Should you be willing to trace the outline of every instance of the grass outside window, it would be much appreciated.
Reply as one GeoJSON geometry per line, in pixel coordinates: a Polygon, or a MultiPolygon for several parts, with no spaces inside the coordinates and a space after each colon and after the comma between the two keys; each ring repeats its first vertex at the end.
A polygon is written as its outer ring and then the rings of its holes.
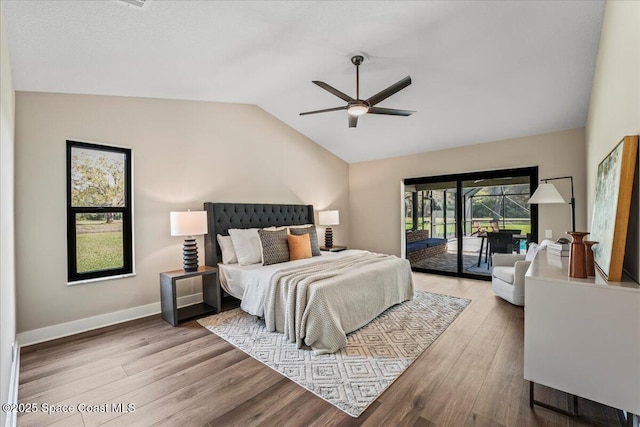
{"type": "Polygon", "coordinates": [[[103,270],[116,269],[124,267],[122,222],[120,221],[109,223],[102,221],[77,221],[76,231],[77,257],[77,269],[79,273],[103,270]]]}

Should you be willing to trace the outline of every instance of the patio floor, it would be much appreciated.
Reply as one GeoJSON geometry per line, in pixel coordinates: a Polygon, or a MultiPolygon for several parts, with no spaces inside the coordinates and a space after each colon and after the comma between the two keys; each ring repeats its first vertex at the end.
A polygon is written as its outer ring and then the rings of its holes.
{"type": "MultiPolygon", "coordinates": [[[[491,275],[491,268],[488,268],[483,256],[480,266],[477,265],[481,239],[473,236],[465,236],[463,242],[463,271],[468,273],[489,276],[491,275]]],[[[453,238],[448,241],[447,253],[439,254],[411,264],[414,267],[450,272],[457,272],[457,239],[453,238]]]]}
{"type": "MultiPolygon", "coordinates": [[[[457,272],[457,253],[443,253],[431,257],[411,264],[414,267],[451,272],[457,272]]],[[[488,268],[484,258],[479,267],[477,266],[478,256],[474,255],[463,254],[463,262],[464,266],[463,271],[470,273],[490,276],[492,268],[488,268]]]]}

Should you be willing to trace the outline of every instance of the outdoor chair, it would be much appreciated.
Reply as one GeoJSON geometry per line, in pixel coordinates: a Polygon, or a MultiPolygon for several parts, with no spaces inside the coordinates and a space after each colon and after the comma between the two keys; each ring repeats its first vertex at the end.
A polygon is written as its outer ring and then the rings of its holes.
{"type": "Polygon", "coordinates": [[[521,230],[508,229],[504,229],[502,230],[498,230],[499,233],[504,233],[517,234],[521,234],[521,230]]]}
{"type": "Polygon", "coordinates": [[[496,253],[510,254],[513,253],[513,240],[512,233],[488,232],[487,235],[487,241],[489,253],[489,257],[487,265],[487,268],[490,268],[493,254],[496,253]]]}
{"type": "MultiPolygon", "coordinates": [[[[507,233],[513,235],[519,235],[521,234],[521,230],[507,229],[503,229],[505,230],[499,230],[500,233],[507,233]]],[[[513,239],[513,246],[515,250],[516,248],[516,252],[520,253],[520,248],[519,243],[520,245],[520,239],[513,239]]]]}
{"type": "Polygon", "coordinates": [[[472,224],[472,230],[471,236],[477,235],[484,232],[484,230],[482,229],[479,221],[473,221],[472,224]]]}

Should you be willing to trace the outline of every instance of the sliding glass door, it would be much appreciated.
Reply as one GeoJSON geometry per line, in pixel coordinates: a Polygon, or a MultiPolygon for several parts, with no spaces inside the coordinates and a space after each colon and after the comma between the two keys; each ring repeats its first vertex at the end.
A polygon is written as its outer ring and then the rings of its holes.
{"type": "Polygon", "coordinates": [[[537,168],[522,168],[451,175],[406,179],[404,203],[405,233],[405,253],[414,270],[467,277],[491,278],[491,255],[496,252],[517,253],[525,250],[528,242],[537,240],[537,206],[526,204],[534,189],[532,184],[537,182],[537,168]]]}
{"type": "Polygon", "coordinates": [[[430,269],[436,268],[442,271],[453,273],[457,272],[457,262],[455,253],[457,252],[456,237],[456,226],[457,216],[456,203],[457,185],[455,181],[446,182],[426,183],[406,186],[405,199],[407,206],[408,217],[405,223],[407,257],[414,267],[430,269]]]}

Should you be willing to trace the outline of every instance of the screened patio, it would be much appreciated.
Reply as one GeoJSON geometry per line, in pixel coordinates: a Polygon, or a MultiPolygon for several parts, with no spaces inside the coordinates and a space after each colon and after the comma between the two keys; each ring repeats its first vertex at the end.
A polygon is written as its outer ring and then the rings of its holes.
{"type": "Polygon", "coordinates": [[[406,254],[414,268],[447,272],[458,272],[458,250],[462,251],[463,272],[487,276],[491,274],[491,269],[487,262],[488,254],[486,238],[488,232],[510,232],[517,237],[517,244],[526,247],[526,237],[531,231],[531,211],[527,202],[530,196],[528,176],[466,181],[462,181],[460,186],[455,182],[442,182],[412,185],[405,188],[405,206],[406,254]],[[418,251],[415,236],[419,236],[424,245],[430,244],[429,248],[418,251]],[[459,231],[456,223],[459,216],[462,226],[459,231]],[[457,197],[457,191],[461,191],[462,198],[457,197]],[[461,215],[455,215],[459,208],[461,215]]]}

